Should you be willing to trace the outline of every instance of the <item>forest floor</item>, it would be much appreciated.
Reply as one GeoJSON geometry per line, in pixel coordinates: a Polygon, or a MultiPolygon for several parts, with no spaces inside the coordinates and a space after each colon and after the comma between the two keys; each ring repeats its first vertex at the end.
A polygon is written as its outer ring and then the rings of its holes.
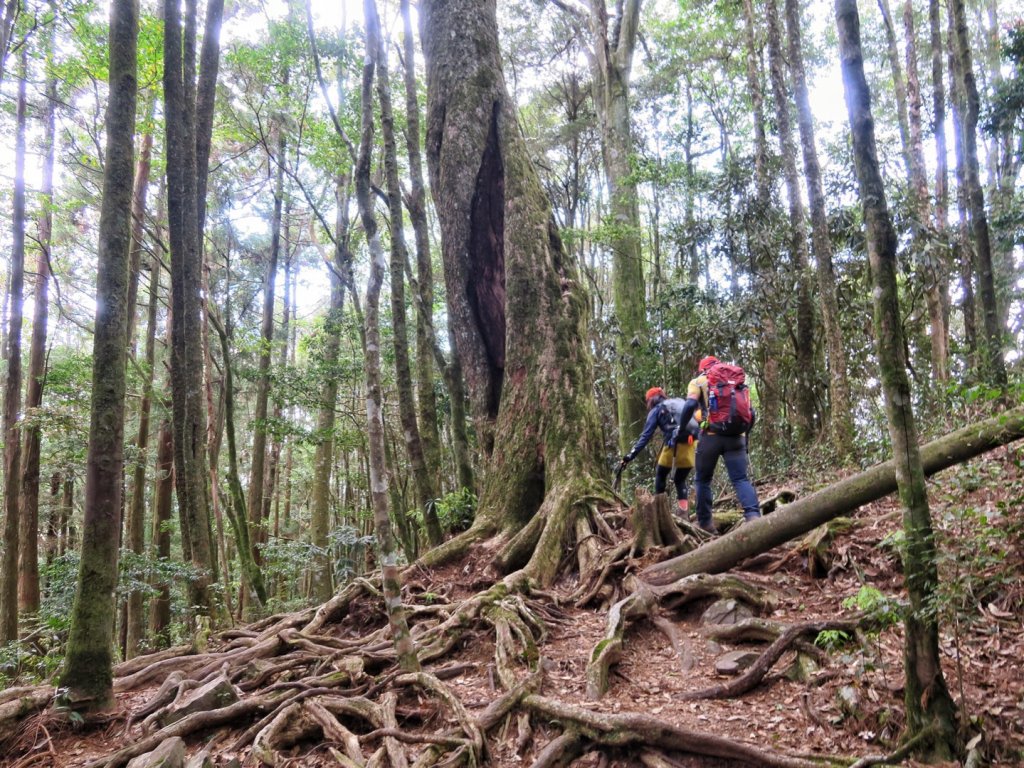
{"type": "MultiPolygon", "coordinates": [[[[590,654],[607,632],[607,607],[576,608],[567,598],[578,585],[567,580],[545,596],[547,635],[538,639],[542,673],[541,695],[599,713],[638,713],[681,728],[722,737],[786,756],[863,756],[891,753],[904,726],[902,625],[897,622],[878,634],[837,647],[805,683],[786,676],[797,653],[789,650],[755,689],[736,698],[684,701],[684,695],[722,683],[714,661],[735,647],[761,649],[765,646],[709,641],[700,619],[712,599],[693,602],[665,615],[678,630],[676,649],[651,621],[638,621],[627,630],[620,663],[612,669],[609,692],[597,701],[587,701],[585,672],[590,654]]],[[[940,542],[956,542],[961,546],[944,548],[940,565],[943,594],[937,608],[942,618],[941,650],[946,681],[966,723],[965,739],[994,765],[1024,764],[1024,447],[1018,443],[931,479],[932,510],[940,542]]],[[[812,579],[805,560],[788,544],[733,570],[733,574],[778,596],[769,618],[782,624],[855,615],[854,603],[865,584],[892,598],[905,599],[899,559],[895,546],[902,520],[896,499],[889,497],[857,510],[852,527],[836,533],[827,556],[827,576],[812,579]]],[[[129,720],[155,693],[158,680],[141,689],[118,694],[118,710],[99,726],[73,728],[44,713],[27,720],[0,765],[82,767],[143,738],[141,726],[129,720]]],[[[503,693],[496,674],[494,632],[477,626],[432,667],[456,670],[445,682],[471,718],[480,714],[503,693]]],[[[485,765],[530,766],[565,726],[535,713],[529,730],[521,738],[513,716],[488,732],[485,765]]],[[[441,605],[466,599],[494,582],[478,563],[467,562],[407,576],[407,585],[441,605]]],[[[223,727],[194,732],[186,738],[190,755],[207,748],[215,765],[259,765],[249,746],[233,749],[231,744],[255,719],[251,717],[223,727]]],[[[441,734],[455,719],[429,704],[414,686],[398,692],[396,716],[400,729],[441,734]]],[[[320,734],[280,747],[274,757],[278,766],[322,766],[345,764],[320,734]]],[[[380,604],[363,597],[340,622],[324,626],[318,633],[341,641],[359,637],[384,625],[380,604]]],[[[606,749],[582,755],[575,766],[641,765],[637,750],[606,749]]],[[[646,765],[709,766],[740,763],[678,752],[661,763],[644,759],[646,765]]],[[[405,745],[412,760],[418,756],[421,745],[405,745]]],[[[787,482],[802,495],[814,489],[787,482]]]]}

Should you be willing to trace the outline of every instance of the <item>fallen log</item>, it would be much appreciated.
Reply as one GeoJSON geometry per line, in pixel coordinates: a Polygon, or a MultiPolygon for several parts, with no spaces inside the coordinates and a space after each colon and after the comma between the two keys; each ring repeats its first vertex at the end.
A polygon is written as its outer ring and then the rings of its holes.
{"type": "MultiPolygon", "coordinates": [[[[653,585],[666,584],[690,575],[721,572],[729,569],[745,558],[761,553],[804,534],[818,526],[896,491],[897,487],[894,462],[887,461],[784,506],[771,515],[749,522],[693,551],[648,567],[640,572],[640,578],[653,585]]],[[[931,475],[1024,437],[1024,407],[1020,407],[962,429],[921,446],[921,458],[925,474],[931,475]]]]}

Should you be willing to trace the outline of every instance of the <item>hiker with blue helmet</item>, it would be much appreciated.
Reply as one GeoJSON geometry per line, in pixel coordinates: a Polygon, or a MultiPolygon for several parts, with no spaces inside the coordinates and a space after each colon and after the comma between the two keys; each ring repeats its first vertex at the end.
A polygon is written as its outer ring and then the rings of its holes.
{"type": "Polygon", "coordinates": [[[668,398],[661,387],[651,387],[646,394],[648,414],[642,433],[631,449],[622,459],[622,466],[630,463],[652,438],[656,430],[660,428],[665,442],[658,456],[655,479],[655,494],[666,492],[668,477],[674,465],[675,471],[673,478],[676,489],[678,513],[684,519],[688,519],[688,477],[695,461],[695,443],[700,429],[691,411],[680,439],[676,438],[680,423],[680,417],[686,401],[680,398],[668,398]]]}

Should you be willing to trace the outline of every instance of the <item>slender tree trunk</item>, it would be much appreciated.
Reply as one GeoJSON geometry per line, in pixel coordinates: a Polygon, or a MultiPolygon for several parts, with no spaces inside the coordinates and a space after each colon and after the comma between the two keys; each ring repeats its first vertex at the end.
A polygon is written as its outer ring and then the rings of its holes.
{"type": "Polygon", "coordinates": [[[864,74],[856,0],[836,0],[836,13],[845,90],[854,149],[854,157],[866,227],[868,253],[874,285],[874,321],[882,385],[893,451],[899,496],[904,509],[904,528],[906,539],[906,582],[911,606],[905,617],[905,704],[910,735],[935,727],[937,733],[924,750],[927,758],[948,761],[954,753],[956,735],[955,706],[947,690],[941,666],[936,615],[928,606],[938,587],[935,545],[925,482],[905,358],[897,282],[897,238],[887,209],[884,186],[878,165],[869,92],[864,74]]]}
{"type": "MultiPolygon", "coordinates": [[[[434,388],[435,378],[433,359],[435,336],[432,320],[434,298],[433,283],[434,279],[429,237],[429,227],[426,215],[426,200],[422,161],[419,106],[415,65],[415,53],[409,0],[401,0],[400,4],[403,21],[404,80],[406,104],[406,150],[408,159],[410,187],[405,199],[414,233],[416,253],[416,283],[412,288],[418,309],[416,328],[416,358],[417,402],[419,409],[419,426],[424,462],[429,477],[441,478],[441,453],[437,406],[434,388]]],[[[437,484],[434,493],[439,493],[441,485],[437,484]]]]}
{"type": "MultiPolygon", "coordinates": [[[[948,227],[948,181],[946,129],[946,104],[943,61],[942,55],[943,51],[941,23],[941,12],[939,0],[929,0],[929,22],[932,83],[932,128],[934,136],[936,160],[935,191],[935,225],[941,237],[948,227]]],[[[947,326],[948,330],[948,295],[947,297],[947,326]]]]}
{"type": "Polygon", "coordinates": [[[948,270],[941,249],[929,247],[928,233],[931,211],[923,148],[922,101],[917,55],[917,44],[912,0],[905,0],[903,18],[906,41],[906,53],[909,132],[910,181],[915,218],[912,228],[916,242],[917,259],[924,284],[929,317],[931,357],[933,379],[942,386],[948,380],[948,330],[946,323],[948,294],[947,281],[948,270]]]}
{"type": "Polygon", "coordinates": [[[325,344],[323,354],[323,365],[326,372],[320,392],[320,400],[317,418],[317,436],[311,493],[310,539],[314,549],[314,558],[310,571],[310,596],[322,602],[330,596],[333,582],[332,559],[329,547],[330,511],[330,482],[334,461],[334,434],[339,383],[337,369],[344,312],[345,284],[344,277],[350,272],[351,256],[348,250],[349,227],[348,212],[348,187],[350,179],[339,176],[336,187],[336,223],[334,265],[330,270],[331,302],[325,322],[325,344]]]}
{"type": "Polygon", "coordinates": [[[85,508],[81,560],[64,671],[59,685],[68,689],[66,697],[71,706],[88,710],[104,709],[113,703],[112,676],[112,650],[122,498],[124,416],[127,352],[127,292],[133,180],[133,142],[136,112],[138,7],[134,0],[114,0],[111,9],[109,44],[109,93],[105,124],[107,134],[99,235],[95,334],[94,338],[91,418],[86,473],[85,508]]]}
{"type": "MultiPolygon", "coordinates": [[[[133,471],[132,494],[126,528],[128,548],[140,555],[145,552],[145,519],[146,475],[149,453],[149,435],[156,355],[156,327],[159,302],[160,264],[154,258],[150,266],[149,295],[146,336],[143,391],[139,409],[139,422],[136,442],[137,456],[133,471]]],[[[143,592],[135,589],[127,598],[125,657],[132,658],[139,653],[141,642],[145,639],[146,619],[146,609],[143,592]]],[[[141,247],[140,242],[135,240],[133,235],[133,247],[141,247]]]]}
{"type": "MultiPolygon", "coordinates": [[[[369,43],[376,46],[376,60],[378,73],[375,81],[380,108],[381,130],[384,146],[384,172],[386,183],[390,222],[390,276],[393,344],[394,349],[398,406],[405,447],[413,478],[416,508],[423,514],[428,541],[431,546],[437,546],[444,539],[433,502],[440,496],[436,476],[431,476],[426,465],[416,415],[406,316],[404,272],[408,257],[404,234],[403,212],[398,170],[397,153],[387,59],[382,40],[378,39],[369,43]]],[[[396,510],[396,514],[402,514],[403,510],[396,510]]]]}
{"type": "MultiPolygon", "coordinates": [[[[52,25],[47,42],[46,120],[43,143],[43,162],[41,196],[42,210],[38,225],[38,239],[39,251],[35,267],[34,305],[26,399],[26,412],[41,407],[46,373],[46,353],[49,287],[53,221],[53,182],[56,145],[56,119],[57,85],[53,67],[54,30],[52,25]]],[[[31,426],[26,429],[22,466],[20,520],[21,542],[19,577],[19,607],[23,613],[36,613],[39,609],[40,594],[38,557],[39,500],[41,429],[31,426]]]]}
{"type": "Polygon", "coordinates": [[[976,379],[979,368],[979,351],[977,327],[977,317],[974,286],[974,248],[968,236],[968,216],[967,207],[964,108],[963,90],[958,58],[954,53],[954,16],[947,13],[948,27],[947,35],[953,132],[956,163],[955,174],[956,178],[957,222],[952,241],[960,274],[962,297],[961,304],[966,352],[966,366],[969,379],[976,379]]]}
{"type": "MultiPolygon", "coordinates": [[[[156,442],[157,453],[154,471],[155,481],[153,496],[153,510],[151,536],[151,552],[153,557],[165,562],[171,558],[171,537],[170,526],[172,510],[172,494],[174,486],[174,457],[172,420],[166,416],[161,423],[156,442]]],[[[150,606],[149,637],[154,648],[165,647],[170,644],[171,598],[170,585],[166,581],[156,585],[158,593],[153,599],[150,606]]]]}
{"type": "Polygon", "coordinates": [[[275,288],[278,261],[280,249],[284,191],[284,165],[286,161],[286,140],[283,126],[278,126],[277,152],[277,162],[270,249],[263,287],[263,307],[261,328],[251,463],[248,492],[249,538],[253,547],[252,556],[257,565],[262,561],[256,545],[266,541],[265,521],[262,516],[265,481],[268,404],[270,387],[270,371],[274,334],[275,288]]]}
{"type": "Polygon", "coordinates": [[[25,179],[27,84],[27,51],[23,46],[20,58],[16,113],[15,164],[12,229],[11,277],[8,289],[10,311],[6,343],[7,377],[5,385],[2,430],[4,438],[4,501],[3,556],[0,572],[0,646],[18,639],[18,569],[20,514],[19,505],[21,474],[21,444],[19,419],[22,381],[21,360],[21,339],[23,319],[23,293],[25,246],[25,179]]]}
{"type": "Polygon", "coordinates": [[[997,303],[991,242],[983,190],[980,180],[977,145],[977,128],[980,104],[973,68],[969,35],[963,0],[948,0],[953,29],[950,44],[957,60],[964,107],[962,140],[964,148],[966,188],[972,233],[974,237],[979,292],[981,300],[985,342],[982,346],[982,367],[988,382],[1004,390],[1008,384],[1002,349],[1004,332],[997,303]]]}
{"type": "Polygon", "coordinates": [[[767,141],[765,129],[764,98],[759,50],[756,37],[752,1],[744,0],[744,13],[746,48],[746,74],[753,107],[756,199],[748,228],[751,234],[752,269],[758,319],[761,328],[758,367],[760,371],[759,391],[760,401],[758,433],[759,439],[770,451],[781,444],[782,385],[778,362],[780,354],[779,334],[776,322],[775,292],[772,288],[772,279],[776,266],[775,253],[766,221],[771,204],[771,183],[769,178],[767,141]]]}
{"type": "Polygon", "coordinates": [[[639,23],[640,0],[626,0],[617,4],[618,15],[613,26],[609,24],[606,0],[590,0],[590,15],[594,100],[602,133],[602,157],[609,190],[610,216],[614,233],[611,238],[612,260],[612,288],[616,323],[616,384],[620,451],[625,452],[635,439],[646,417],[643,395],[645,384],[634,380],[638,364],[638,351],[648,339],[637,188],[633,166],[634,146],[630,123],[629,82],[639,23]]]}
{"type": "Polygon", "coordinates": [[[370,451],[370,484],[379,562],[382,573],[383,592],[394,644],[400,667],[405,671],[418,671],[419,664],[401,598],[401,578],[397,560],[397,549],[388,508],[388,480],[385,462],[384,428],[381,403],[380,362],[379,299],[386,263],[372,206],[370,187],[370,156],[373,146],[373,116],[372,91],[376,56],[380,46],[373,44],[379,37],[379,24],[374,0],[364,0],[367,47],[361,91],[362,119],[360,147],[355,176],[356,197],[371,256],[370,274],[367,287],[365,315],[364,346],[366,384],[367,433],[370,451]]]}
{"type": "Polygon", "coordinates": [[[790,417],[796,426],[799,440],[806,443],[811,441],[820,427],[814,422],[817,409],[815,362],[815,335],[813,306],[811,302],[806,213],[803,204],[791,125],[789,91],[785,76],[781,37],[782,33],[778,10],[777,0],[768,0],[767,9],[770,74],[775,104],[784,177],[786,182],[790,224],[790,249],[796,289],[796,367],[794,408],[790,409],[790,417]]]}
{"type": "MultiPolygon", "coordinates": [[[[155,259],[150,269],[150,292],[147,314],[148,319],[143,389],[139,410],[139,424],[136,442],[137,455],[133,472],[132,494],[124,531],[125,547],[141,556],[145,551],[145,496],[150,414],[155,360],[155,328],[159,282],[159,266],[155,259]]],[[[153,140],[152,131],[148,131],[142,138],[133,187],[132,210],[132,228],[129,265],[127,336],[129,353],[133,359],[136,355],[136,315],[139,283],[141,271],[145,217],[153,140]]],[[[138,655],[140,642],[145,638],[145,609],[143,592],[134,589],[127,597],[124,607],[123,625],[124,637],[123,652],[126,659],[138,655]]]]}
{"type": "Polygon", "coordinates": [[[886,49],[893,80],[893,86],[897,107],[897,115],[901,141],[901,148],[904,165],[908,178],[911,174],[911,161],[909,152],[910,140],[906,84],[900,60],[897,38],[890,8],[889,0],[877,0],[878,7],[882,16],[887,47],[886,49]]]}
{"type": "Polygon", "coordinates": [[[57,556],[63,556],[76,547],[73,521],[74,507],[74,476],[69,476],[64,479],[63,483],[59,517],[60,521],[60,543],[57,556]]]}
{"type": "Polygon", "coordinates": [[[227,439],[228,459],[227,481],[232,504],[226,509],[229,522],[233,530],[242,576],[242,598],[239,602],[241,607],[253,607],[266,605],[268,596],[262,571],[254,555],[253,543],[250,539],[253,529],[247,522],[246,500],[241,484],[238,468],[234,411],[234,391],[229,338],[223,325],[211,314],[210,319],[219,336],[221,349],[224,381],[225,431],[227,439]]]}
{"type": "Polygon", "coordinates": [[[853,445],[852,405],[847,372],[846,355],[836,289],[836,276],[834,270],[823,187],[815,140],[815,135],[804,66],[799,0],[785,0],[786,24],[794,92],[811,216],[812,246],[815,259],[819,301],[828,357],[831,396],[830,429],[832,442],[841,454],[847,453],[853,445]]]}

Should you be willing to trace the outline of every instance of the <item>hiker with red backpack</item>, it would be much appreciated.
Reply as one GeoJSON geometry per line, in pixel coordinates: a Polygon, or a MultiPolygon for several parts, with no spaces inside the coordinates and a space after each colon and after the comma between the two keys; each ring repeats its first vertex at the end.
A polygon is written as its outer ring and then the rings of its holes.
{"type": "Polygon", "coordinates": [[[680,398],[668,398],[661,387],[652,387],[645,393],[648,414],[643,431],[629,453],[622,457],[620,469],[630,463],[652,438],[656,429],[660,427],[666,443],[659,454],[655,478],[655,494],[666,492],[668,475],[675,465],[674,482],[676,488],[678,513],[684,519],[689,519],[688,506],[688,477],[694,465],[695,455],[695,442],[700,429],[691,412],[686,422],[687,426],[681,433],[678,441],[672,438],[679,433],[680,417],[686,401],[680,398]]]}
{"type": "MultiPolygon", "coordinates": [[[[713,493],[711,483],[719,457],[723,459],[746,521],[761,517],[757,494],[748,476],[747,434],[754,425],[756,415],[750,401],[749,390],[745,383],[745,373],[741,367],[720,362],[713,355],[701,359],[698,368],[698,376],[689,382],[685,403],[679,418],[685,424],[699,408],[703,414],[695,460],[696,509],[698,525],[707,532],[716,533],[712,515],[713,493]]],[[[686,433],[676,432],[667,444],[673,445],[680,439],[687,439],[686,433]]]]}

